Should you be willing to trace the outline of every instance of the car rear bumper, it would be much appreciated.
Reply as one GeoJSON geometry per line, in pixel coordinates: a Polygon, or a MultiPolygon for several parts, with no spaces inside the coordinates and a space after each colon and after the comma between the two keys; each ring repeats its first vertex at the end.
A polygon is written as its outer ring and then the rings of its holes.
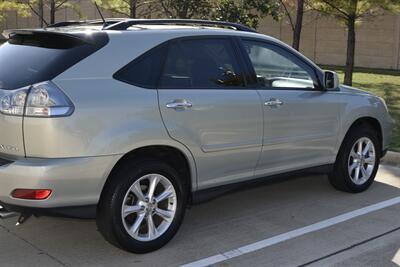
{"type": "Polygon", "coordinates": [[[92,206],[97,204],[106,179],[120,157],[119,155],[78,158],[48,159],[23,159],[9,162],[4,165],[0,166],[0,202],[10,210],[16,209],[12,207],[27,208],[33,208],[39,210],[72,207],[92,206]],[[18,199],[11,197],[11,191],[18,189],[51,189],[52,192],[49,198],[45,200],[28,200],[18,199]]]}

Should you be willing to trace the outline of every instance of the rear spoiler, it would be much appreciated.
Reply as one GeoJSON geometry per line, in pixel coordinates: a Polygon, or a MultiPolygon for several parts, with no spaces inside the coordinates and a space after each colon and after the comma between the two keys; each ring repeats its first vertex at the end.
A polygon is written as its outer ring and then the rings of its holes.
{"type": "Polygon", "coordinates": [[[90,38],[90,35],[78,34],[71,34],[63,32],[57,31],[49,31],[42,29],[12,29],[8,30],[4,30],[2,34],[7,40],[9,40],[15,38],[27,36],[32,36],[42,37],[48,39],[53,39],[51,38],[58,39],[56,38],[66,39],[75,43],[79,43],[84,44],[82,43],[95,45],[96,44],[92,38],[90,38]]]}
{"type": "Polygon", "coordinates": [[[9,30],[4,30],[2,33],[3,37],[7,39],[10,39],[11,36],[15,34],[18,34],[19,31],[21,34],[26,34],[33,33],[34,30],[30,30],[26,29],[23,30],[19,29],[7,29],[9,30]]]}

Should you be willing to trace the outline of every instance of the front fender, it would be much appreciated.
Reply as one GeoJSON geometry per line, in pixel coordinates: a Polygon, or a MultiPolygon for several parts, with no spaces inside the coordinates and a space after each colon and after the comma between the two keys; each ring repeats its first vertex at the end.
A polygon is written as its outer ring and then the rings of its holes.
{"type": "Polygon", "coordinates": [[[344,94],[344,98],[346,103],[343,111],[341,125],[341,130],[338,138],[337,151],[339,151],[341,145],[346,135],[355,122],[360,119],[366,118],[370,118],[376,120],[379,124],[381,128],[382,134],[382,148],[385,149],[388,147],[391,141],[393,122],[390,116],[384,103],[380,98],[373,95],[367,94],[344,94]]]}

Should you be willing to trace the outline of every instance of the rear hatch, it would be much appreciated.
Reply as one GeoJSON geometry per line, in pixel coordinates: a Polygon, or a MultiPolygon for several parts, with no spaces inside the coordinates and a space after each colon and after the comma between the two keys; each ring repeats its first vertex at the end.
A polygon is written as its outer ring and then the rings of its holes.
{"type": "MultiPolygon", "coordinates": [[[[0,46],[0,109],[3,102],[4,96],[12,94],[16,90],[22,88],[28,88],[32,85],[38,83],[51,80],[66,70],[102,47],[108,42],[108,38],[106,34],[101,32],[94,34],[74,34],[64,33],[58,29],[57,31],[33,30],[18,30],[10,32],[8,41],[0,46]]],[[[23,116],[18,116],[6,115],[0,112],[0,157],[6,158],[25,157],[23,125],[23,116]]]]}

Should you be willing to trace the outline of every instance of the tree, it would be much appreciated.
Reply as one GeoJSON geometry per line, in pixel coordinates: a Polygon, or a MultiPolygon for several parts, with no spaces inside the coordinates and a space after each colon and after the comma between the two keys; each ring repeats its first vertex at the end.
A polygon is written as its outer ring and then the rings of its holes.
{"type": "Polygon", "coordinates": [[[121,15],[124,16],[132,18],[136,18],[137,16],[138,0],[107,0],[105,1],[100,1],[98,2],[99,6],[105,9],[121,15]]]}
{"type": "Polygon", "coordinates": [[[9,11],[16,11],[18,15],[18,16],[27,17],[30,15],[29,8],[27,5],[18,1],[6,0],[0,0],[0,21],[4,19],[6,16],[6,12],[9,11]]]}
{"type": "Polygon", "coordinates": [[[347,51],[344,84],[352,86],[352,79],[354,68],[355,51],[356,41],[356,25],[366,20],[383,14],[384,11],[392,11],[398,8],[400,3],[400,0],[313,0],[307,2],[313,9],[318,11],[325,15],[333,17],[345,25],[347,29],[347,51]]]}
{"type": "Polygon", "coordinates": [[[155,11],[156,7],[157,0],[96,0],[92,1],[95,2],[102,8],[125,17],[135,18],[142,17],[146,17],[151,15],[151,13],[155,11]]]}
{"type": "Polygon", "coordinates": [[[44,26],[44,5],[43,0],[38,0],[38,5],[37,3],[38,9],[38,14],[39,24],[42,29],[44,26]]]}
{"type": "Polygon", "coordinates": [[[44,4],[43,0],[37,0],[36,6],[37,4],[37,9],[34,8],[34,3],[30,1],[27,1],[27,5],[34,14],[38,17],[38,21],[41,28],[43,28],[46,23],[46,27],[48,24],[44,17],[44,4]]]}
{"type": "Polygon", "coordinates": [[[254,28],[258,27],[259,20],[263,17],[267,15],[271,15],[274,19],[278,19],[279,15],[279,9],[280,5],[279,1],[271,0],[245,0],[240,2],[235,0],[220,0],[216,2],[214,9],[213,19],[224,21],[236,22],[244,24],[254,28]]]}
{"type": "Polygon", "coordinates": [[[44,17],[44,11],[48,9],[50,20],[50,24],[54,24],[56,22],[55,17],[57,12],[67,8],[72,10],[76,12],[80,16],[81,16],[79,4],[79,1],[75,0],[27,0],[26,3],[34,14],[39,18],[40,25],[43,26],[43,23],[48,24],[44,17]]]}
{"type": "Polygon", "coordinates": [[[299,51],[300,48],[301,34],[303,23],[304,8],[305,6],[304,0],[280,0],[281,4],[283,8],[283,11],[288,18],[293,34],[292,47],[297,50],[299,51]],[[294,20],[292,13],[292,11],[290,11],[294,9],[295,9],[296,17],[294,20]]]}
{"type": "Polygon", "coordinates": [[[212,6],[211,1],[207,0],[158,0],[159,3],[164,14],[169,18],[189,19],[194,18],[205,18],[209,17],[212,6]]]}

